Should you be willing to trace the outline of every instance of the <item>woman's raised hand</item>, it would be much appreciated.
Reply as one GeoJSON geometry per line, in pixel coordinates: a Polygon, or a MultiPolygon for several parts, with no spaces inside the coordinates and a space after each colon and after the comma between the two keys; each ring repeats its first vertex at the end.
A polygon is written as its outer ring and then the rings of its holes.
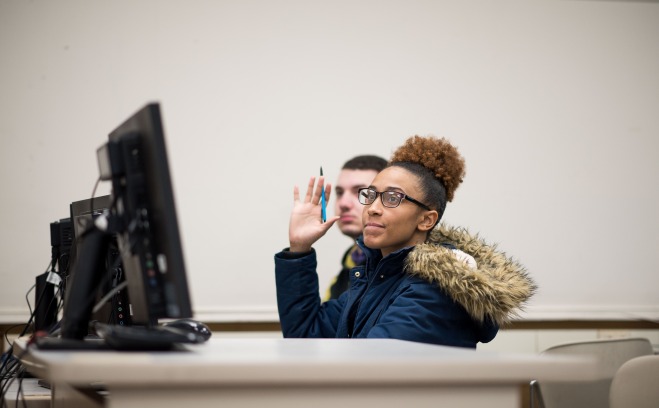
{"type": "Polygon", "coordinates": [[[327,218],[326,222],[322,222],[321,197],[324,186],[325,202],[328,203],[331,193],[331,184],[324,185],[324,178],[325,177],[321,176],[317,186],[315,186],[315,177],[311,177],[303,200],[300,200],[299,188],[295,185],[294,190],[294,205],[291,214],[289,225],[289,240],[291,252],[306,252],[310,251],[313,244],[324,235],[329,229],[340,217],[336,216],[327,218]]]}

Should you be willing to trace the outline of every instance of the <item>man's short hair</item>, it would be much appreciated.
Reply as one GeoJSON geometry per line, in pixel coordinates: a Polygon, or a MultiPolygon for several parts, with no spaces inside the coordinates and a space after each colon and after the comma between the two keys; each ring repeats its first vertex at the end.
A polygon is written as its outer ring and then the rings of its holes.
{"type": "Polygon", "coordinates": [[[353,158],[349,160],[343,165],[342,169],[355,170],[376,170],[374,171],[379,172],[387,166],[388,162],[384,158],[374,155],[361,155],[353,158]]]}

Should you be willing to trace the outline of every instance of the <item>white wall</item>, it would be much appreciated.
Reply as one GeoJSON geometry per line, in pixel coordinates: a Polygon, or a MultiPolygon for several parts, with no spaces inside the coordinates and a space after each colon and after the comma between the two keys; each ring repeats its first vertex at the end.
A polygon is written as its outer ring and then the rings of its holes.
{"type": "MultiPolygon", "coordinates": [[[[211,321],[276,319],[272,256],[287,244],[287,225],[294,184],[302,184],[322,166],[331,180],[344,160],[362,152],[387,156],[411,134],[432,134],[451,138],[467,159],[467,176],[445,216],[447,222],[468,227],[522,261],[541,286],[526,315],[532,318],[614,318],[659,320],[659,261],[657,257],[659,146],[659,4],[655,2],[609,1],[264,1],[31,1],[0,0],[0,222],[3,234],[0,297],[0,321],[22,321],[28,314],[24,294],[50,261],[48,224],[67,215],[69,202],[89,197],[98,174],[94,154],[112,129],[149,100],[162,103],[172,173],[196,316],[211,321]]],[[[350,242],[334,229],[319,245],[321,282],[325,285],[339,269],[339,256],[350,242]]],[[[109,193],[109,186],[102,185],[96,195],[109,193]]]]}

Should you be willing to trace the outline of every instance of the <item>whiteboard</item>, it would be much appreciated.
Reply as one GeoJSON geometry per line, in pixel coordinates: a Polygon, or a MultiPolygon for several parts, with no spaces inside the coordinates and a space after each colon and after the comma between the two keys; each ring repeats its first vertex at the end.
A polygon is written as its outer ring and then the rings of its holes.
{"type": "MultiPolygon", "coordinates": [[[[161,103],[180,226],[195,316],[206,321],[276,321],[273,254],[285,247],[294,184],[303,186],[322,164],[329,181],[335,180],[342,162],[358,153],[387,156],[411,134],[448,137],[466,158],[467,174],[443,220],[476,232],[524,264],[540,288],[522,317],[529,319],[659,319],[659,237],[659,187],[659,4],[652,2],[606,1],[195,1],[127,1],[101,2],[65,1],[0,2],[0,160],[2,247],[0,322],[23,322],[30,313],[24,297],[37,275],[45,271],[50,255],[49,223],[67,216],[70,202],[90,197],[98,173],[95,152],[117,125],[149,101],[161,103]]],[[[350,241],[334,228],[317,245],[321,291],[326,290],[350,241]]],[[[101,184],[95,195],[109,194],[110,185],[101,184]]]]}

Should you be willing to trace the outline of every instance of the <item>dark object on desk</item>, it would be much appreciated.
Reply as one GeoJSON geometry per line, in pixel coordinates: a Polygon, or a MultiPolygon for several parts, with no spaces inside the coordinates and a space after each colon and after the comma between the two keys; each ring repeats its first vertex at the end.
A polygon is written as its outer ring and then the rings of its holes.
{"type": "Polygon", "coordinates": [[[207,339],[203,336],[188,330],[183,330],[178,328],[165,326],[130,326],[110,325],[99,323],[95,324],[95,330],[109,347],[116,350],[131,351],[152,351],[177,350],[181,344],[196,344],[205,342],[207,339]]]}
{"type": "Polygon", "coordinates": [[[108,350],[131,351],[156,351],[185,350],[180,345],[185,344],[198,344],[206,342],[211,337],[211,331],[205,324],[191,319],[182,319],[159,326],[126,326],[94,322],[93,329],[98,335],[88,335],[83,339],[74,339],[59,337],[42,337],[35,340],[36,347],[42,350],[85,350],[89,351],[108,350]]]}
{"type": "Polygon", "coordinates": [[[51,269],[36,277],[35,290],[34,294],[35,298],[34,327],[34,331],[49,331],[57,322],[57,292],[61,290],[62,286],[58,284],[59,279],[67,273],[71,248],[73,244],[72,224],[70,218],[66,218],[50,223],[51,259],[51,269]]]}
{"type": "Polygon", "coordinates": [[[72,279],[67,283],[68,287],[65,296],[63,316],[61,324],[62,339],[81,340],[88,334],[88,324],[92,314],[96,292],[102,280],[105,268],[105,259],[103,255],[107,250],[111,238],[110,234],[97,228],[90,228],[77,243],[78,256],[73,265],[72,279]]]}
{"type": "Polygon", "coordinates": [[[191,319],[179,319],[164,324],[165,327],[172,327],[184,331],[188,331],[196,334],[202,337],[206,341],[211,337],[212,333],[208,326],[201,322],[191,319]]]}
{"type": "Polygon", "coordinates": [[[41,350],[73,350],[77,351],[84,350],[88,351],[107,350],[112,349],[103,340],[97,337],[89,337],[89,336],[83,339],[75,339],[60,337],[42,337],[38,338],[34,341],[34,345],[41,350]]]}

